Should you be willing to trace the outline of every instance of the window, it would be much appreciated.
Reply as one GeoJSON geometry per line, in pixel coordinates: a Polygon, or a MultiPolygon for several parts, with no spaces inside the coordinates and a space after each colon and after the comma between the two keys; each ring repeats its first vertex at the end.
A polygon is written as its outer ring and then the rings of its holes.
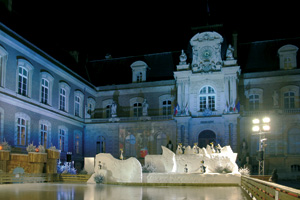
{"type": "Polygon", "coordinates": [[[295,163],[295,165],[291,165],[291,172],[300,172],[300,165],[296,165],[295,163]]]}
{"type": "Polygon", "coordinates": [[[59,126],[58,132],[59,130],[58,137],[58,143],[59,149],[63,152],[69,151],[68,150],[68,134],[67,130],[68,131],[66,127],[62,126],[59,126]]]}
{"type": "Polygon", "coordinates": [[[84,95],[81,91],[77,90],[74,93],[75,97],[74,95],[74,115],[78,117],[83,117],[82,113],[83,111],[83,103],[84,95]]]}
{"type": "Polygon", "coordinates": [[[134,115],[132,116],[137,117],[142,116],[142,104],[140,103],[134,103],[133,108],[133,113],[134,115]]]}
{"type": "Polygon", "coordinates": [[[132,81],[133,83],[137,83],[146,81],[146,70],[148,69],[148,65],[145,62],[141,61],[137,61],[133,63],[132,63],[130,67],[132,68],[132,81]]]}
{"type": "Polygon", "coordinates": [[[50,140],[51,142],[51,123],[49,121],[45,120],[39,120],[39,125],[40,129],[39,134],[40,132],[39,137],[39,144],[44,146],[46,150],[47,147],[48,148],[51,143],[50,140]]]}
{"type": "Polygon", "coordinates": [[[105,137],[103,136],[98,136],[96,143],[96,151],[97,155],[99,153],[105,153],[105,137]]]}
{"type": "Polygon", "coordinates": [[[66,111],[66,93],[65,89],[61,88],[60,87],[59,102],[59,109],[63,111],[66,111]]]}
{"type": "Polygon", "coordinates": [[[291,109],[295,108],[295,93],[293,92],[288,92],[284,93],[284,108],[287,109],[291,109]]]}
{"type": "Polygon", "coordinates": [[[74,133],[74,147],[75,155],[80,155],[81,153],[81,135],[82,135],[81,131],[76,130],[74,133]]]}
{"type": "Polygon", "coordinates": [[[85,117],[87,118],[91,118],[93,117],[93,113],[95,108],[95,100],[93,98],[89,97],[87,100],[87,104],[86,115],[85,117]]]}
{"type": "Polygon", "coordinates": [[[47,144],[48,132],[48,126],[44,124],[41,124],[40,131],[41,129],[40,134],[41,134],[40,138],[41,136],[40,144],[45,147],[45,149],[47,148],[47,144]]]}
{"type": "Polygon", "coordinates": [[[23,59],[18,59],[17,78],[17,93],[21,95],[30,97],[31,95],[31,89],[32,85],[31,84],[33,68],[31,64],[27,61],[23,59]]]}
{"type": "Polygon", "coordinates": [[[15,116],[15,134],[14,141],[16,145],[19,145],[24,146],[28,145],[28,144],[30,140],[30,120],[29,116],[23,113],[16,113],[15,116]]]}
{"type": "Polygon", "coordinates": [[[298,47],[293,45],[283,45],[278,51],[280,62],[280,69],[286,70],[291,69],[297,68],[297,55],[298,47]]]}
{"type": "Polygon", "coordinates": [[[163,102],[163,115],[171,115],[171,100],[166,100],[164,101],[163,102]]]}
{"type": "Polygon", "coordinates": [[[252,94],[254,95],[250,95],[249,98],[249,110],[259,110],[259,99],[260,99],[258,94],[252,94]]]}
{"type": "Polygon", "coordinates": [[[63,111],[68,112],[69,102],[70,87],[66,82],[62,81],[59,84],[59,109],[63,111]]]}
{"type": "Polygon", "coordinates": [[[4,109],[0,107],[0,141],[3,141],[4,133],[4,109]]]}
{"type": "Polygon", "coordinates": [[[51,105],[52,105],[52,88],[54,79],[52,75],[45,71],[42,71],[40,75],[41,79],[40,80],[40,102],[44,104],[51,105]]]}
{"type": "Polygon", "coordinates": [[[6,50],[1,46],[0,47],[0,85],[1,87],[5,87],[6,72],[6,68],[7,64],[8,54],[6,50]]]}
{"type": "Polygon", "coordinates": [[[41,102],[45,104],[48,104],[49,100],[49,82],[48,80],[43,78],[42,80],[41,89],[41,102]]]}
{"type": "Polygon", "coordinates": [[[160,133],[159,135],[158,133],[156,140],[157,138],[156,142],[157,150],[157,154],[161,154],[162,153],[162,149],[161,146],[166,146],[167,144],[167,138],[166,134],[162,133],[160,133]]]}
{"type": "Polygon", "coordinates": [[[22,118],[18,118],[17,131],[17,145],[23,145],[23,147],[26,143],[26,120],[22,118]]]}
{"type": "Polygon", "coordinates": [[[216,104],[215,106],[216,99],[216,95],[215,91],[212,87],[208,86],[204,86],[200,91],[199,100],[200,98],[200,112],[202,112],[206,109],[208,109],[212,111],[216,110],[216,104]]]}
{"type": "Polygon", "coordinates": [[[143,78],[142,73],[141,71],[137,76],[136,81],[137,82],[142,82],[143,81],[142,76],[143,78]]]}
{"type": "Polygon", "coordinates": [[[125,150],[124,152],[126,157],[135,157],[136,155],[136,150],[135,148],[136,140],[135,136],[131,134],[131,135],[126,136],[125,141],[125,150]]]}
{"type": "Polygon", "coordinates": [[[26,68],[19,66],[19,70],[18,83],[18,94],[20,94],[24,96],[27,96],[28,88],[27,90],[28,84],[28,72],[26,68]]]}
{"type": "Polygon", "coordinates": [[[106,114],[106,118],[110,118],[111,116],[111,105],[107,105],[106,108],[105,112],[106,114]]]}
{"type": "Polygon", "coordinates": [[[79,96],[75,96],[75,116],[79,116],[77,117],[81,116],[79,115],[80,107],[80,97],[79,96]]]}
{"type": "Polygon", "coordinates": [[[299,154],[300,152],[300,147],[299,149],[300,143],[300,129],[296,128],[293,128],[288,131],[288,146],[287,144],[288,149],[288,153],[291,154],[299,154]]]}

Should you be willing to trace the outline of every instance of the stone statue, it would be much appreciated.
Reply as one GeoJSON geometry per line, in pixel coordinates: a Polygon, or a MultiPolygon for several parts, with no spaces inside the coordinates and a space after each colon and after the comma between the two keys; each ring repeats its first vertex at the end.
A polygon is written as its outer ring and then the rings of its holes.
{"type": "Polygon", "coordinates": [[[149,106],[145,98],[142,104],[142,112],[143,116],[148,116],[148,108],[149,106]]]}
{"type": "Polygon", "coordinates": [[[229,44],[226,54],[226,60],[232,60],[235,58],[233,56],[234,48],[229,44]]]}
{"type": "Polygon", "coordinates": [[[273,105],[274,107],[278,106],[278,98],[279,98],[278,94],[276,90],[275,89],[272,96],[273,100],[273,105]]]}
{"type": "Polygon", "coordinates": [[[115,101],[113,101],[111,107],[111,113],[112,117],[116,117],[117,115],[117,105],[115,101]]]}
{"type": "Polygon", "coordinates": [[[180,56],[179,55],[180,63],[178,64],[182,65],[186,65],[187,56],[186,55],[183,49],[180,56]]]}

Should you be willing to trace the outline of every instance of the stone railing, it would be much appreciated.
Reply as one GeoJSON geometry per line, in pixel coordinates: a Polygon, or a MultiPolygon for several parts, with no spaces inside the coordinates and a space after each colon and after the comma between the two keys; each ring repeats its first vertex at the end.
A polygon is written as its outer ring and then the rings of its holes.
{"type": "Polygon", "coordinates": [[[145,121],[158,121],[167,120],[171,120],[173,119],[173,115],[161,115],[157,116],[150,116],[132,117],[124,117],[106,118],[102,118],[86,119],[86,122],[89,123],[100,123],[117,122],[128,122],[145,121]]]}
{"type": "Polygon", "coordinates": [[[300,190],[299,190],[281,185],[274,183],[261,180],[254,178],[243,176],[241,178],[241,186],[247,193],[252,199],[263,199],[267,200],[272,199],[279,200],[300,200],[300,190]]]}
{"type": "Polygon", "coordinates": [[[298,108],[294,108],[296,109],[285,109],[283,110],[284,114],[299,114],[300,113],[300,109],[298,108]]]}

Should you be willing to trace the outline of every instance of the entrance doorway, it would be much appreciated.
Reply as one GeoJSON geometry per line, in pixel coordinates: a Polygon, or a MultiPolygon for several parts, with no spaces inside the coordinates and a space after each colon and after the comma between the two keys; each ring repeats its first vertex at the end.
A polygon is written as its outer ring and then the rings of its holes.
{"type": "Polygon", "coordinates": [[[202,147],[206,148],[207,144],[211,143],[212,141],[215,145],[216,137],[216,135],[213,131],[209,130],[205,130],[201,132],[198,137],[198,145],[201,149],[202,147]]]}

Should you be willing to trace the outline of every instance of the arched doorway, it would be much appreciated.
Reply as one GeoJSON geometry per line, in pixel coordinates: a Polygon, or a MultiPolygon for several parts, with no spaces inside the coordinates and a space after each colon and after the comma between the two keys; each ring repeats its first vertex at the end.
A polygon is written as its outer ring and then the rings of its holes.
{"type": "Polygon", "coordinates": [[[210,142],[214,142],[214,145],[216,140],[216,135],[213,131],[209,130],[205,130],[201,132],[198,137],[198,145],[201,149],[202,147],[206,148],[207,144],[212,143],[210,142]]]}

